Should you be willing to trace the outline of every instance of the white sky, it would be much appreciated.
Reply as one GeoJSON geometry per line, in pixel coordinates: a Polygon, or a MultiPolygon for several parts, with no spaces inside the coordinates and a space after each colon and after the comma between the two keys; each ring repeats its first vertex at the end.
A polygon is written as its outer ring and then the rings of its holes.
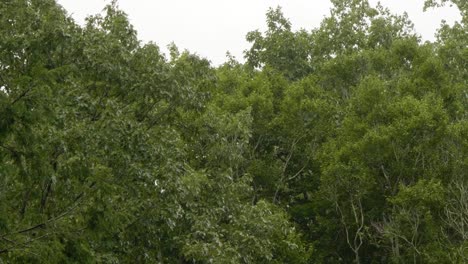
{"type": "MultiPolygon", "coordinates": [[[[181,50],[186,49],[209,59],[215,66],[223,63],[226,59],[227,50],[240,61],[243,61],[243,51],[250,46],[245,40],[246,33],[256,29],[265,30],[265,14],[269,7],[281,6],[286,17],[290,19],[294,29],[302,28],[309,30],[318,27],[324,16],[328,15],[331,5],[330,0],[197,0],[118,0],[119,7],[127,13],[131,23],[138,32],[139,39],[145,42],[152,41],[159,45],[164,52],[169,43],[174,42],[181,50]]],[[[395,13],[401,14],[406,11],[415,25],[415,31],[422,35],[423,40],[434,40],[434,34],[444,18],[450,25],[456,20],[460,20],[460,13],[453,7],[445,7],[422,12],[424,0],[381,0],[382,5],[389,8],[395,13]]],[[[83,24],[85,16],[100,13],[109,0],[57,0],[79,24],[83,24]]],[[[371,4],[376,4],[378,0],[370,0],[371,4]]]]}

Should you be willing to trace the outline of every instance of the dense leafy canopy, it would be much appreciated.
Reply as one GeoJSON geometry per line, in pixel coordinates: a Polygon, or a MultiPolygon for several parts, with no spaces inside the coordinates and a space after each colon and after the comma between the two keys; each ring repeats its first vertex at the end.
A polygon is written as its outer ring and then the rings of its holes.
{"type": "Polygon", "coordinates": [[[252,46],[245,53],[246,63],[242,64],[230,57],[225,64],[214,68],[207,60],[171,45],[168,59],[154,43],[142,44],[125,14],[113,3],[105,8],[103,14],[89,17],[84,26],[78,26],[54,0],[5,0],[0,3],[0,207],[0,263],[387,263],[468,263],[468,45],[466,1],[427,1],[425,9],[451,2],[459,8],[463,19],[452,26],[443,24],[434,43],[421,41],[407,16],[395,16],[382,6],[372,7],[367,1],[355,0],[333,1],[334,7],[318,29],[294,31],[280,8],[268,10],[266,32],[252,31],[246,35],[252,46]]]}

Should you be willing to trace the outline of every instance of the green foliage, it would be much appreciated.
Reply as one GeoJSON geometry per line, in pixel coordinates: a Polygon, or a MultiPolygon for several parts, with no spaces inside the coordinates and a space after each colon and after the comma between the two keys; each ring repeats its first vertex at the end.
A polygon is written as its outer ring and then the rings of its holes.
{"type": "Polygon", "coordinates": [[[246,51],[245,56],[247,60],[247,64],[253,67],[267,67],[282,73],[285,77],[292,80],[296,80],[306,75],[312,71],[310,52],[312,48],[310,35],[304,30],[297,32],[291,32],[291,23],[283,15],[280,7],[274,9],[270,9],[267,13],[267,23],[268,29],[263,35],[258,30],[247,33],[246,40],[252,44],[251,50],[246,51]]]}
{"type": "MultiPolygon", "coordinates": [[[[335,1],[330,14],[317,29],[294,31],[279,7],[266,13],[267,31],[247,33],[247,40],[253,45],[245,53],[247,62],[243,65],[232,58],[216,69],[205,59],[171,45],[168,60],[155,43],[141,44],[125,13],[113,1],[101,14],[87,18],[85,27],[78,26],[55,1],[6,0],[0,3],[0,186],[0,256],[2,263],[420,263],[467,263],[468,184],[468,121],[466,5],[464,1],[451,1],[461,12],[463,19],[452,26],[443,24],[434,43],[421,43],[406,15],[396,16],[381,6],[373,7],[366,1],[335,1]]],[[[450,1],[426,1],[426,9],[450,1]]]]}

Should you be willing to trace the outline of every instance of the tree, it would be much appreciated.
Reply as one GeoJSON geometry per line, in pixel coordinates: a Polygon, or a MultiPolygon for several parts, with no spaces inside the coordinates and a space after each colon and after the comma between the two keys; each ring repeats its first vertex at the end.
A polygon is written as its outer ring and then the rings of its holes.
{"type": "MultiPolygon", "coordinates": [[[[205,59],[171,45],[168,59],[155,43],[142,44],[124,12],[113,2],[99,14],[87,18],[86,26],[78,26],[55,1],[7,0],[0,4],[0,200],[0,258],[9,263],[128,263],[434,263],[465,263],[467,258],[466,225],[468,150],[466,39],[466,4],[462,1],[450,1],[460,9],[463,18],[453,26],[443,24],[434,43],[420,41],[406,15],[396,16],[381,6],[373,7],[366,1],[335,1],[330,14],[317,29],[293,31],[291,24],[278,8],[267,11],[267,32],[252,31],[246,35],[252,46],[245,53],[247,61],[244,65],[231,58],[217,69],[205,59]]],[[[427,1],[426,7],[436,6],[449,1],[427,1]]]]}
{"type": "Polygon", "coordinates": [[[257,30],[248,33],[246,37],[247,41],[252,43],[252,47],[244,53],[247,60],[247,64],[255,68],[264,67],[271,68],[279,72],[289,79],[294,80],[300,79],[312,71],[312,64],[311,52],[312,42],[308,33],[304,30],[296,32],[291,32],[291,23],[284,16],[279,6],[275,9],[269,9],[266,15],[267,24],[268,28],[264,35],[257,30]]]}

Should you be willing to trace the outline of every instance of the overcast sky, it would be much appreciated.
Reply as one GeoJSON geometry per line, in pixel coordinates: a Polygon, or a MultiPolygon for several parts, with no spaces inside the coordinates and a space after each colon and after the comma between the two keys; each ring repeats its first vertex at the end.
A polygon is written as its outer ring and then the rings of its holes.
{"type": "MultiPolygon", "coordinates": [[[[127,13],[132,24],[138,32],[139,39],[145,42],[152,41],[158,44],[164,52],[168,44],[173,42],[181,49],[187,49],[209,59],[213,64],[217,65],[225,61],[227,50],[239,60],[243,62],[243,51],[250,46],[245,40],[246,33],[256,29],[265,30],[265,14],[269,7],[281,6],[286,17],[290,19],[294,29],[303,28],[309,30],[317,27],[324,16],[328,15],[331,5],[330,0],[197,0],[119,0],[119,7],[127,13]]],[[[401,14],[406,11],[415,25],[416,31],[421,34],[424,40],[434,40],[434,35],[442,20],[446,20],[450,24],[461,18],[456,8],[446,7],[422,12],[424,0],[381,0],[382,5],[387,7],[395,13],[401,14]]],[[[85,17],[89,15],[99,13],[109,1],[101,0],[57,0],[79,24],[83,24],[85,17]]],[[[370,0],[371,4],[376,4],[378,0],[370,0]]]]}

